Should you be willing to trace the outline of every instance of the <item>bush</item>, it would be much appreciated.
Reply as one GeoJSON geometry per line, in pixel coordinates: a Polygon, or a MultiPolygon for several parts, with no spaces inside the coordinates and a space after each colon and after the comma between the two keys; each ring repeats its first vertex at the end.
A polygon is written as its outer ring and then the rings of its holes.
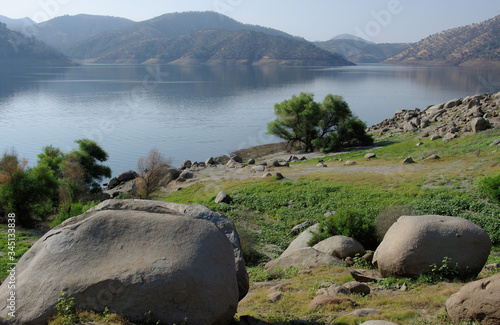
{"type": "Polygon", "coordinates": [[[85,204],[81,202],[73,203],[71,205],[68,211],[62,210],[59,214],[57,218],[51,223],[51,227],[55,227],[59,225],[66,220],[72,217],[74,217],[82,214],[91,208],[97,205],[99,203],[97,202],[92,201],[85,204]]]}
{"type": "Polygon", "coordinates": [[[500,204],[500,174],[493,176],[489,176],[478,178],[475,183],[475,187],[481,197],[488,198],[494,202],[500,204]]]}
{"type": "Polygon", "coordinates": [[[320,231],[314,235],[309,244],[312,245],[330,237],[337,235],[341,235],[353,238],[360,242],[364,247],[366,249],[376,249],[378,242],[376,236],[376,230],[375,223],[369,218],[358,211],[353,209],[344,209],[346,210],[341,210],[329,217],[320,223],[320,231]]]}

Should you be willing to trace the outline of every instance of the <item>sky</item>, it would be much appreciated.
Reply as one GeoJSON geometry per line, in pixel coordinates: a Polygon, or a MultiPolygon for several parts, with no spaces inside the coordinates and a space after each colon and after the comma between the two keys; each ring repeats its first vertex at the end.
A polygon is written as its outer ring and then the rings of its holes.
{"type": "Polygon", "coordinates": [[[138,21],[146,20],[167,13],[187,11],[215,11],[226,15],[240,22],[274,28],[311,41],[326,41],[339,34],[352,34],[376,43],[397,42],[415,42],[441,31],[474,23],[478,23],[500,14],[500,1],[495,0],[322,0],[109,0],[2,0],[0,15],[12,18],[21,18],[28,17],[37,22],[51,19],[61,15],[92,14],[122,17],[138,21]]]}

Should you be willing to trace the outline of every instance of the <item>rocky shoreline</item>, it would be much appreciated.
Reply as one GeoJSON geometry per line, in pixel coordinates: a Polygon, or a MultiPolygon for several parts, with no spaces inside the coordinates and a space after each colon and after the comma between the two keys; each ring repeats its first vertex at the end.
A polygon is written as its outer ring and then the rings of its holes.
{"type": "Polygon", "coordinates": [[[403,133],[414,133],[423,138],[429,137],[432,140],[442,139],[442,141],[447,142],[462,134],[478,133],[487,129],[500,126],[500,92],[495,94],[489,93],[450,100],[448,102],[435,105],[431,105],[422,110],[418,108],[412,109],[401,109],[395,112],[394,116],[368,128],[368,132],[379,135],[376,137],[380,139],[386,138],[403,133]]]}

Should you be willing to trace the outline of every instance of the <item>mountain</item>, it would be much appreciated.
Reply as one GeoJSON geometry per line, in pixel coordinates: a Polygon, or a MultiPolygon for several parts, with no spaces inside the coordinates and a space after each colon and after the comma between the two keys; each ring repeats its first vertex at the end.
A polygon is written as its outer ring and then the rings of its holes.
{"type": "Polygon", "coordinates": [[[79,59],[96,58],[101,56],[112,50],[116,49],[147,40],[158,39],[172,38],[198,31],[205,30],[226,30],[230,31],[245,30],[251,30],[289,38],[293,38],[293,36],[280,31],[259,26],[244,24],[221,14],[213,12],[183,12],[166,14],[152,19],[137,23],[131,26],[115,31],[109,31],[90,38],[75,45],[73,49],[67,52],[68,55],[79,59]]]}
{"type": "Polygon", "coordinates": [[[392,57],[385,61],[386,63],[403,64],[437,65],[460,66],[465,66],[481,64],[500,63],[500,15],[481,23],[452,29],[428,37],[419,42],[414,44],[403,52],[392,57]]]}
{"type": "Polygon", "coordinates": [[[376,44],[355,36],[347,34],[343,34],[335,37],[328,41],[320,42],[315,42],[314,44],[321,48],[334,53],[339,53],[349,60],[356,63],[379,63],[401,52],[409,47],[409,44],[401,43],[392,43],[376,44]]]}
{"type": "Polygon", "coordinates": [[[183,64],[253,64],[276,63],[295,65],[326,65],[331,66],[352,64],[338,55],[327,52],[304,40],[274,29],[253,25],[244,24],[221,14],[213,12],[184,12],[167,14],[142,22],[137,23],[116,31],[108,31],[80,42],[66,52],[70,57],[88,62],[107,63],[132,63],[157,62],[183,64]]]}
{"type": "Polygon", "coordinates": [[[28,37],[21,33],[8,29],[6,25],[0,22],[0,66],[3,68],[15,66],[42,66],[65,66],[72,65],[71,61],[67,59],[64,55],[56,51],[42,42],[32,37],[28,37]]]}
{"type": "Polygon", "coordinates": [[[7,28],[17,31],[21,31],[30,26],[35,25],[35,22],[29,18],[13,19],[0,15],[0,23],[2,23],[6,24],[7,28]]]}
{"type": "Polygon", "coordinates": [[[92,60],[95,63],[150,63],[193,64],[216,65],[226,64],[247,65],[279,64],[301,66],[326,66],[353,65],[341,56],[318,48],[308,41],[270,35],[260,32],[245,30],[234,31],[224,30],[201,30],[171,38],[152,39],[138,42],[110,51],[103,55],[92,60]]]}
{"type": "Polygon", "coordinates": [[[115,17],[80,14],[75,16],[63,16],[54,18],[48,21],[37,24],[34,29],[36,37],[51,46],[63,52],[65,52],[77,43],[107,31],[120,30],[126,27],[136,24],[134,21],[128,19],[115,17]]]}

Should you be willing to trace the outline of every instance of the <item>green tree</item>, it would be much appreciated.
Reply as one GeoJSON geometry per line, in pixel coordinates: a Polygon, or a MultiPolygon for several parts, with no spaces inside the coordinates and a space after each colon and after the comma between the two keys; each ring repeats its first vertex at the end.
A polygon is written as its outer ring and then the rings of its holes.
{"type": "Polygon", "coordinates": [[[57,202],[57,195],[59,182],[52,169],[47,164],[40,164],[33,168],[26,168],[27,163],[26,159],[20,160],[15,152],[4,154],[0,162],[0,205],[1,209],[7,212],[16,214],[17,219],[21,225],[29,227],[33,226],[38,221],[42,221],[54,211],[54,202],[57,202]]]}
{"type": "Polygon", "coordinates": [[[69,160],[77,160],[83,169],[83,178],[86,185],[94,191],[96,191],[101,188],[99,182],[103,180],[103,178],[111,178],[111,169],[107,166],[98,163],[101,162],[105,162],[108,158],[108,154],[94,141],[87,139],[81,139],[74,141],[79,145],[79,149],[68,154],[69,160]]]}
{"type": "Polygon", "coordinates": [[[348,105],[341,96],[327,95],[322,103],[318,103],[314,102],[314,94],[302,93],[298,96],[293,95],[291,99],[275,105],[274,110],[278,118],[268,124],[268,133],[275,135],[287,141],[292,146],[299,144],[305,147],[305,151],[312,151],[316,148],[325,151],[335,150],[343,146],[362,145],[369,145],[373,143],[373,138],[365,133],[366,125],[354,116],[348,105]]]}
{"type": "Polygon", "coordinates": [[[61,164],[64,159],[64,155],[60,149],[50,145],[42,148],[42,152],[38,156],[38,164],[45,164],[49,166],[53,170],[55,174],[58,178],[62,178],[61,164]]]}

